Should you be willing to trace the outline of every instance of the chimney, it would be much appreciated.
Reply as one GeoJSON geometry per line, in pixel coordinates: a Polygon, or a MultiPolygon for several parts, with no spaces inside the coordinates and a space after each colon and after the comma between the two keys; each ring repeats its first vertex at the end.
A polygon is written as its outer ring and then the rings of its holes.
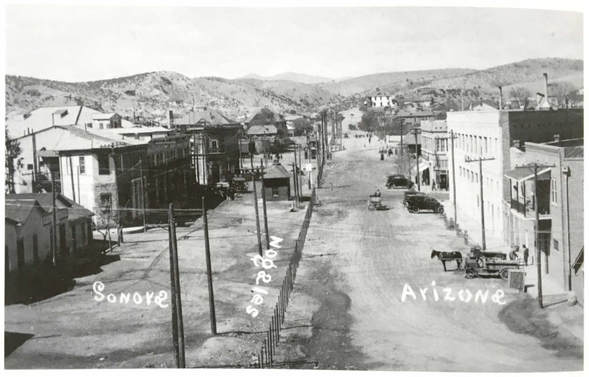
{"type": "Polygon", "coordinates": [[[512,142],[512,146],[515,147],[520,147],[520,141],[516,139],[515,138],[512,142]]]}
{"type": "Polygon", "coordinates": [[[498,86],[499,92],[499,110],[502,110],[502,86],[498,86]]]}
{"type": "Polygon", "coordinates": [[[168,128],[172,129],[173,127],[173,110],[169,109],[168,112],[168,128]]]}
{"type": "Polygon", "coordinates": [[[554,134],[553,139],[554,137],[554,142],[556,143],[560,143],[560,135],[558,134],[554,134]]]}
{"type": "Polygon", "coordinates": [[[545,82],[545,97],[548,102],[548,75],[547,73],[543,73],[544,78],[545,82]]]}

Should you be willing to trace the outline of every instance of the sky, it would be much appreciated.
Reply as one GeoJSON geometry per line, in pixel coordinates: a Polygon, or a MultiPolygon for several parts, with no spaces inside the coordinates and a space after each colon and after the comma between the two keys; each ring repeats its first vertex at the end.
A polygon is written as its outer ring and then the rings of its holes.
{"type": "Polygon", "coordinates": [[[190,77],[211,76],[234,78],[250,74],[271,75],[283,72],[296,72],[332,78],[348,77],[383,72],[445,68],[467,68],[482,69],[525,59],[542,57],[583,58],[583,21],[581,13],[522,9],[373,7],[369,8],[214,8],[151,6],[147,7],[39,5],[13,5],[6,7],[6,73],[65,81],[88,81],[162,70],[179,72],[190,77]]]}

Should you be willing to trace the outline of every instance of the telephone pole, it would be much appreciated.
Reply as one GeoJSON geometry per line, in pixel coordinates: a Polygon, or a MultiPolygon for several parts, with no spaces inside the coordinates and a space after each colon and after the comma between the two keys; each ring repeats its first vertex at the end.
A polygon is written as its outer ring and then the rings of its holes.
{"type": "Polygon", "coordinates": [[[140,159],[140,174],[141,200],[142,210],[143,230],[144,234],[146,231],[146,217],[145,198],[145,194],[144,181],[143,172],[142,159],[140,159]]]}
{"type": "Polygon", "coordinates": [[[400,126],[401,127],[400,142],[400,163],[401,173],[404,174],[405,174],[405,169],[403,157],[403,141],[404,125],[402,122],[400,126]]]}
{"type": "Polygon", "coordinates": [[[51,171],[52,187],[52,241],[51,239],[52,245],[52,262],[53,266],[56,266],[56,260],[57,238],[57,222],[56,209],[57,211],[56,202],[56,192],[55,177],[55,173],[51,171]]]}
{"type": "Polygon", "coordinates": [[[485,161],[495,160],[495,158],[486,158],[480,157],[476,159],[471,159],[467,156],[465,160],[466,163],[477,162],[479,163],[479,172],[480,194],[480,198],[481,220],[482,242],[482,250],[486,250],[485,226],[484,212],[483,179],[482,162],[485,161]]]}
{"type": "Polygon", "coordinates": [[[261,163],[261,169],[262,191],[263,212],[264,220],[264,228],[265,230],[266,248],[270,250],[269,233],[268,227],[267,212],[266,200],[265,189],[264,170],[264,166],[263,159],[260,159],[261,163]]]}
{"type": "Polygon", "coordinates": [[[534,184],[535,206],[535,233],[536,255],[537,278],[538,294],[538,303],[540,308],[543,308],[543,302],[541,268],[541,252],[540,247],[539,212],[538,187],[538,169],[545,168],[553,167],[556,165],[549,165],[539,164],[535,162],[530,164],[518,166],[516,167],[526,167],[532,169],[534,176],[534,184]]]}
{"type": "Polygon", "coordinates": [[[214,300],[214,296],[212,276],[212,272],[210,252],[209,234],[208,225],[208,220],[206,203],[204,195],[201,198],[202,205],[203,223],[204,236],[205,244],[205,250],[207,273],[207,278],[209,298],[210,319],[211,331],[213,335],[217,335],[216,321],[216,317],[214,300]]]}
{"type": "Polygon", "coordinates": [[[420,180],[419,163],[418,142],[417,136],[421,131],[420,129],[414,126],[413,130],[412,131],[414,135],[415,139],[415,146],[416,166],[416,178],[418,189],[419,192],[420,190],[420,184],[421,178],[420,180]]]}
{"type": "Polygon", "coordinates": [[[260,225],[259,220],[259,214],[257,198],[257,194],[256,179],[254,167],[253,162],[253,152],[250,152],[250,158],[252,173],[253,190],[254,198],[254,202],[256,221],[257,237],[259,253],[260,256],[263,256],[260,225]]]}
{"type": "Polygon", "coordinates": [[[452,178],[453,196],[453,200],[454,218],[455,230],[458,224],[457,219],[457,214],[456,193],[456,187],[455,172],[454,143],[454,139],[456,138],[452,129],[450,132],[452,157],[451,155],[452,161],[451,160],[452,168],[452,178]]]}

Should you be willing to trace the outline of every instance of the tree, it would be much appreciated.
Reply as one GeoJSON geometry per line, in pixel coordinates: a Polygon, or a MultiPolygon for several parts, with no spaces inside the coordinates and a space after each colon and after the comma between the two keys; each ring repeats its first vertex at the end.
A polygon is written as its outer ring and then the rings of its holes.
{"type": "Polygon", "coordinates": [[[520,105],[521,106],[526,105],[525,104],[527,100],[531,95],[531,93],[527,88],[523,87],[514,87],[510,90],[509,94],[511,98],[513,98],[517,99],[520,105]]]}
{"type": "Polygon", "coordinates": [[[15,164],[17,169],[18,168],[22,167],[22,158],[18,160],[18,157],[22,151],[20,147],[20,143],[16,140],[10,138],[7,130],[5,130],[5,163],[6,173],[5,182],[6,186],[5,191],[7,193],[14,193],[14,182],[15,164]]]}
{"type": "Polygon", "coordinates": [[[293,124],[295,128],[294,135],[296,136],[300,136],[304,135],[308,132],[312,132],[313,131],[313,127],[310,121],[304,118],[299,118],[295,120],[294,120],[293,124]]]}
{"type": "Polygon", "coordinates": [[[556,82],[549,85],[549,95],[556,97],[558,101],[559,107],[564,107],[568,101],[570,97],[576,90],[574,86],[569,82],[556,82]]]}

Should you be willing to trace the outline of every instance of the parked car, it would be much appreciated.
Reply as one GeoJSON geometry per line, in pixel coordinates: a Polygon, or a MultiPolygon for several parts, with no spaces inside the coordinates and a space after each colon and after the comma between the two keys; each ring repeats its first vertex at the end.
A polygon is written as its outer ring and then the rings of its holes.
{"type": "Polygon", "coordinates": [[[409,190],[404,192],[404,197],[403,204],[406,208],[408,204],[410,198],[414,196],[426,196],[426,193],[418,191],[413,190],[409,190]]]}
{"type": "Polygon", "coordinates": [[[398,174],[394,174],[396,175],[391,175],[387,177],[386,187],[389,189],[392,188],[403,188],[408,189],[412,187],[413,187],[414,183],[406,177],[404,175],[398,174]]]}
{"type": "Polygon", "coordinates": [[[407,198],[407,205],[408,211],[412,213],[416,213],[422,210],[430,210],[436,213],[443,213],[444,209],[441,203],[436,199],[432,197],[425,195],[412,195],[407,198]]]}

